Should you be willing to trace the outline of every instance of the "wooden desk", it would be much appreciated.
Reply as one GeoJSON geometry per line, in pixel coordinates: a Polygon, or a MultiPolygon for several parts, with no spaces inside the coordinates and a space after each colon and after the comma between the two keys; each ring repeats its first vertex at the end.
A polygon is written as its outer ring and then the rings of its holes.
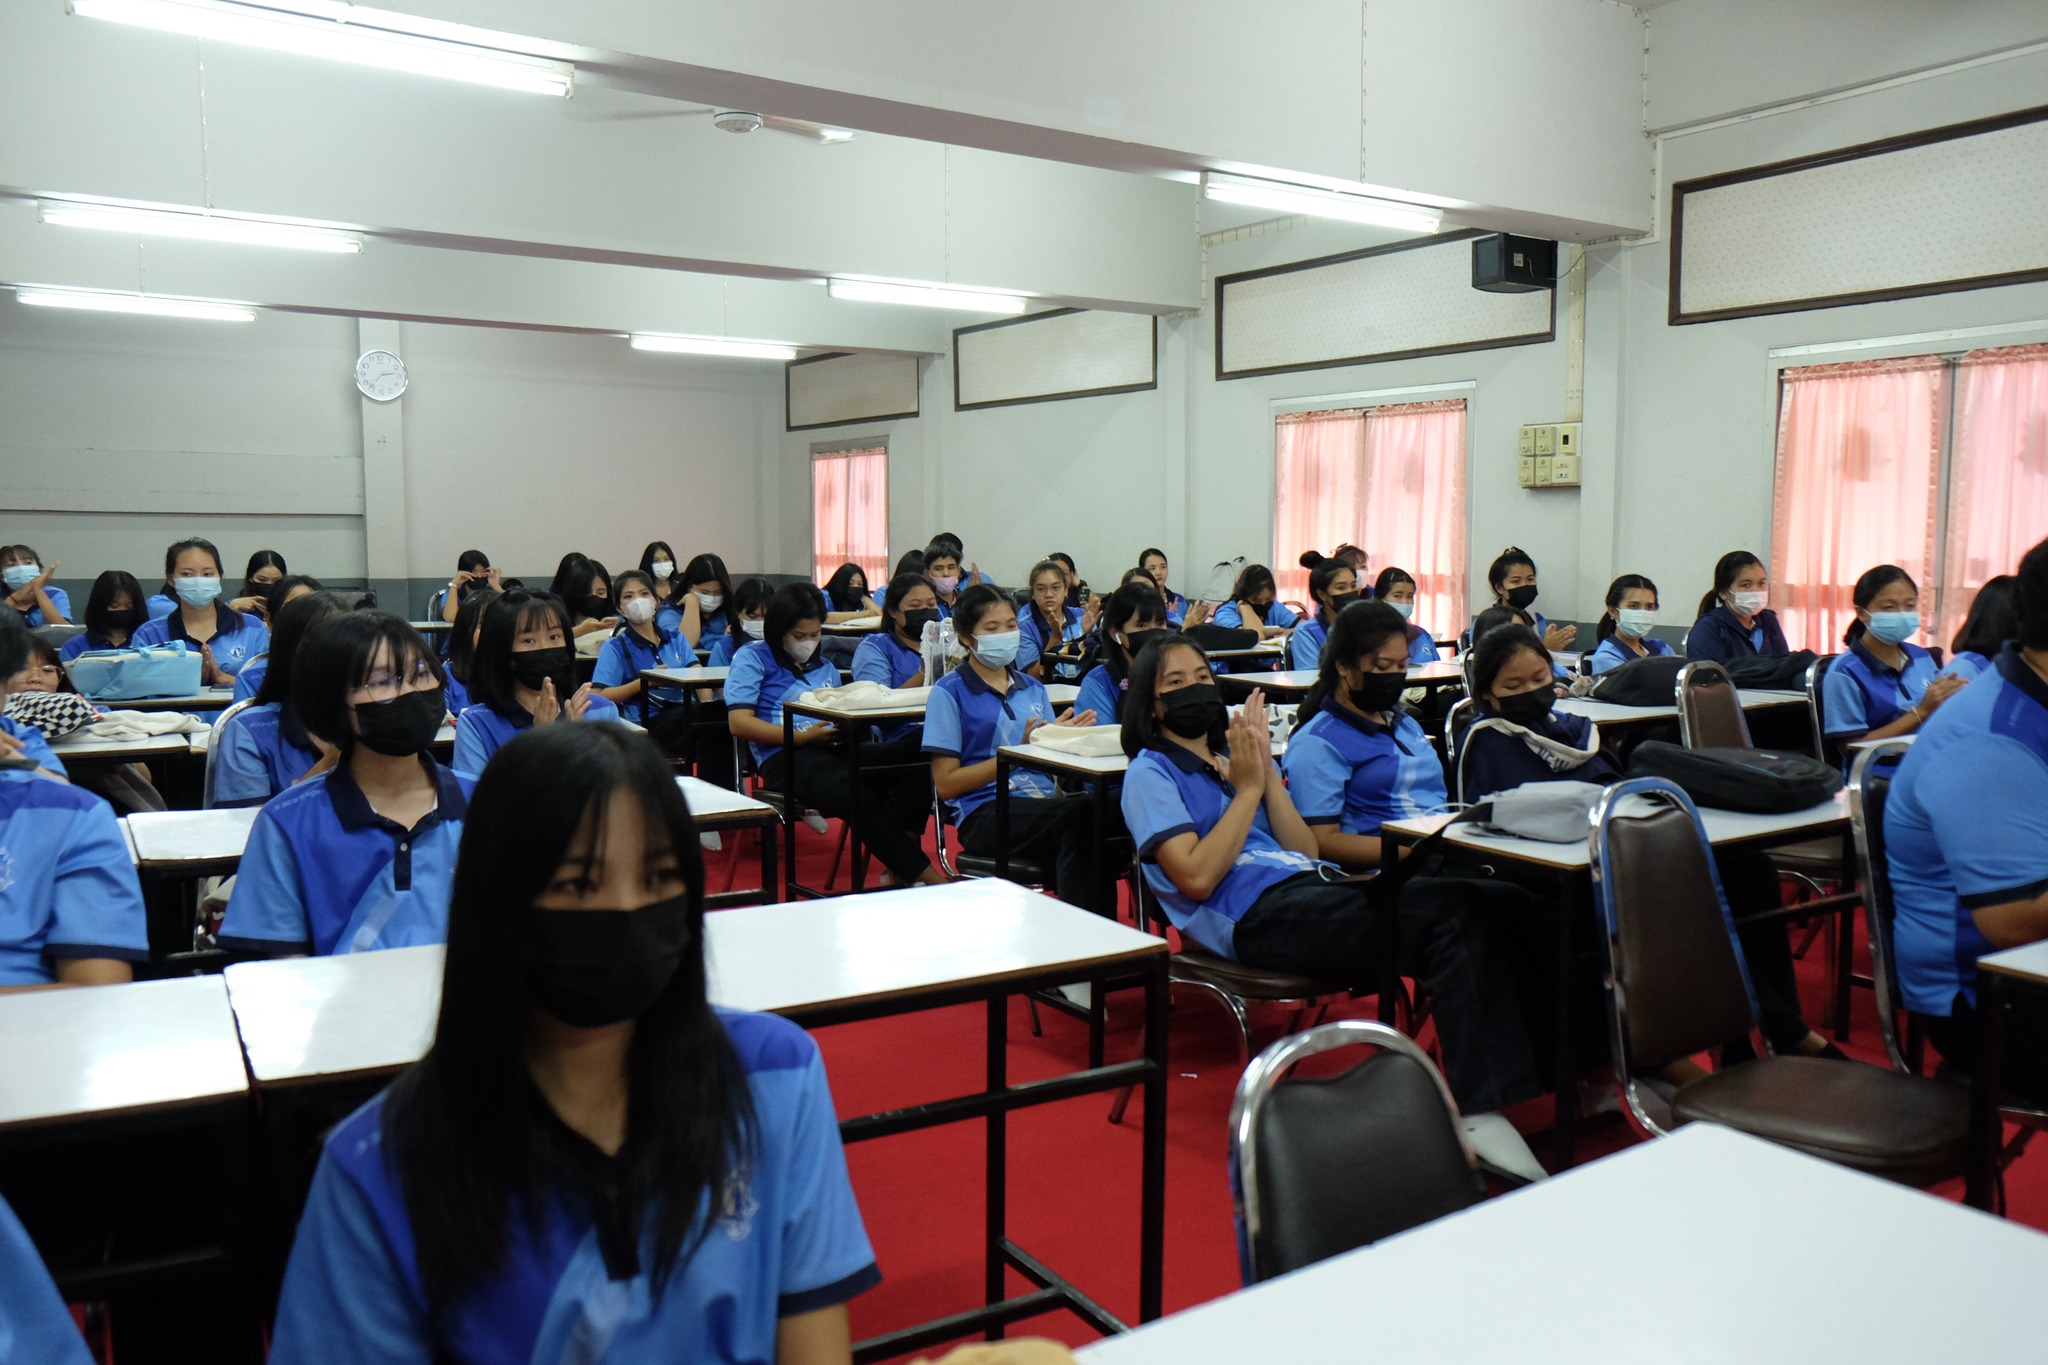
{"type": "Polygon", "coordinates": [[[1501,1361],[1546,1365],[1599,1361],[1855,1361],[1863,1365],[1921,1365],[1932,1360],[2037,1360],[2048,1337],[2048,1238],[1945,1201],[1711,1125],[1696,1123],[1667,1138],[1637,1145],[1583,1168],[1080,1350],[1082,1365],[1219,1365],[1310,1360],[1501,1361]],[[1668,1309],[1705,1285],[1743,1307],[1674,1324],[1668,1309]],[[1772,1246],[1799,1249],[1806,1292],[1785,1294],[1782,1260],[1757,1254],[1760,1228],[1772,1246]],[[1911,1293],[1872,1297],[1871,1284],[1897,1284],[1902,1256],[1912,1265],[1911,1293]]]}
{"type": "Polygon", "coordinates": [[[2008,1020],[2015,996],[2039,997],[2048,987],[2048,940],[1985,955],[1977,961],[1980,1033],[1971,1079],[1972,1095],[1971,1144],[1968,1177],[1968,1201],[1980,1208],[1991,1209],[2003,1136],[2001,1109],[2008,1020]]]}
{"type": "Polygon", "coordinates": [[[227,991],[218,977],[196,977],[104,987],[29,992],[0,996],[0,1036],[9,1040],[4,1059],[0,1059],[0,1131],[85,1118],[102,1118],[240,1097],[248,1090],[227,991]]]}
{"type": "Polygon", "coordinates": [[[706,893],[706,904],[712,908],[776,900],[776,843],[774,827],[780,816],[774,807],[755,799],[688,775],[679,775],[676,779],[694,823],[701,832],[757,829],[761,864],[761,885],[757,892],[745,889],[706,893]]]}

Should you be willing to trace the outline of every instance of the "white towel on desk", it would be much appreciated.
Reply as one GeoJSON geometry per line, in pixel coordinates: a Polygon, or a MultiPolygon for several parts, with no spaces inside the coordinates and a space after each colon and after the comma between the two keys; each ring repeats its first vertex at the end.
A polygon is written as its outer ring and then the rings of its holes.
{"type": "Polygon", "coordinates": [[[869,615],[851,618],[836,624],[844,628],[863,628],[880,629],[882,622],[881,615],[869,615]]]}
{"type": "Polygon", "coordinates": [[[1038,727],[1031,736],[1030,744],[1078,757],[1110,757],[1122,754],[1120,727],[1112,725],[1085,726],[1062,726],[1049,725],[1038,727]]]}
{"type": "Polygon", "coordinates": [[[845,710],[890,710],[924,706],[928,701],[930,687],[892,688],[870,681],[858,681],[840,686],[807,691],[799,700],[805,703],[845,710]]]}
{"type": "Polygon", "coordinates": [[[208,722],[200,717],[173,711],[156,711],[114,710],[106,713],[96,722],[77,732],[80,737],[108,741],[131,741],[165,735],[202,732],[209,729],[208,722]]]}

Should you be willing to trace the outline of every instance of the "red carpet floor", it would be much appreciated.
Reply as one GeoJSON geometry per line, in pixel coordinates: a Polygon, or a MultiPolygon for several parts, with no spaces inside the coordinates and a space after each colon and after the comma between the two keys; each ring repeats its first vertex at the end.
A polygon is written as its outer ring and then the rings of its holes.
{"type": "MultiPolygon", "coordinates": [[[[978,1305],[981,1293],[982,1127],[967,1123],[857,1144],[847,1150],[853,1178],[884,1281],[852,1306],[856,1339],[978,1305]]],[[[1138,1167],[1142,1099],[1135,1099],[1123,1126],[1107,1123],[1108,1098],[1088,1097],[1021,1112],[1010,1121],[1010,1222],[1012,1238],[1128,1321],[1136,1319],[1138,1167]]],[[[1164,1307],[1170,1313],[1225,1294],[1239,1283],[1226,1169],[1228,1108],[1241,1067],[1232,1020],[1214,1000],[1183,991],[1172,1014],[1164,1307]]],[[[983,1007],[968,1006],[825,1029],[818,1033],[841,1114],[848,1116],[971,1092],[983,1084],[983,1007]]],[[[1059,1074],[1086,1065],[1086,1027],[1080,1020],[1042,1009],[1044,1035],[1031,1038],[1024,1003],[1012,1000],[1010,1066],[1013,1079],[1059,1074]]],[[[2010,1217],[2048,1230],[2048,1139],[2014,1165],[2007,1179],[2010,1217]]],[[[1138,1047],[1140,995],[1126,991],[1110,1001],[1108,1056],[1131,1057],[1138,1047]]],[[[1863,1060],[1882,1061],[1871,994],[1852,992],[1852,1036],[1845,1049],[1863,1060]]],[[[799,864],[811,885],[822,883],[837,837],[799,831],[799,864]]],[[[1027,1329],[1080,1345],[1095,1334],[1068,1313],[1028,1323],[1027,1329]]],[[[1606,1154],[1634,1140],[1623,1126],[1610,1123],[1581,1138],[1582,1160],[1606,1154]]],[[[1818,1016],[1823,993],[1819,943],[1799,968],[1809,1019],[1818,1016]]],[[[1254,1017],[1257,1048],[1279,1037],[1290,1014],[1273,1006],[1254,1017]]],[[[1529,1130],[1547,1123],[1547,1102],[1512,1115],[1529,1130]]],[[[723,881],[728,853],[708,858],[715,886],[723,881]]],[[[752,879],[753,853],[747,845],[740,880],[752,879]]],[[[1935,1193],[1960,1199],[1960,1181],[1935,1193]]],[[[1028,1287],[1013,1274],[1011,1292],[1028,1287]]]]}

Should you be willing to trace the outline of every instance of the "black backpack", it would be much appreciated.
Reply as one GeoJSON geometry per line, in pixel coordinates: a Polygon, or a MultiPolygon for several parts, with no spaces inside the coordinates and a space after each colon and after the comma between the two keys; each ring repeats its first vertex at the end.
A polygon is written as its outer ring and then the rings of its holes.
{"type": "Polygon", "coordinates": [[[1662,777],[1676,783],[1697,805],[1726,810],[1760,813],[1786,813],[1808,809],[1829,799],[1845,785],[1838,769],[1806,755],[1771,750],[1718,747],[1695,749],[1660,741],[1643,741],[1631,754],[1628,767],[1630,777],[1662,777]]]}
{"type": "Polygon", "coordinates": [[[1187,628],[1182,632],[1188,640],[1207,653],[1222,650],[1241,650],[1253,648],[1259,643],[1259,633],[1249,628],[1222,627],[1207,623],[1187,628]]]}
{"type": "Polygon", "coordinates": [[[1731,660],[1724,665],[1734,687],[1745,689],[1803,691],[1808,671],[1818,656],[1811,650],[1801,650],[1782,656],[1773,657],[1759,656],[1731,660]]]}
{"type": "Polygon", "coordinates": [[[1675,702],[1677,678],[1688,661],[1681,656],[1663,655],[1630,660],[1599,676],[1589,694],[1594,700],[1632,707],[1672,706],[1675,702]]]}

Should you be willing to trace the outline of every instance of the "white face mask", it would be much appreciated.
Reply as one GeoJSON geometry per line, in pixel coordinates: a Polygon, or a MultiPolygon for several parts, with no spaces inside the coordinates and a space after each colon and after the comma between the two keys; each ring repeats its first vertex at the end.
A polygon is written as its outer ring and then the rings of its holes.
{"type": "Polygon", "coordinates": [[[635,624],[644,624],[653,618],[656,610],[656,603],[652,597],[637,597],[622,604],[621,611],[627,620],[635,624]]]}
{"type": "Polygon", "coordinates": [[[716,611],[722,604],[725,598],[719,593],[711,593],[695,592],[694,595],[703,611],[708,612],[716,611]]]}
{"type": "Polygon", "coordinates": [[[673,562],[656,560],[650,563],[650,572],[655,578],[665,580],[669,578],[674,570],[673,562]]]}
{"type": "Polygon", "coordinates": [[[957,574],[949,576],[932,576],[932,583],[942,595],[953,593],[958,587],[961,580],[957,574]]]}
{"type": "Polygon", "coordinates": [[[820,642],[816,639],[799,640],[787,637],[784,642],[786,651],[798,665],[807,664],[818,648],[820,642]]]}
{"type": "Polygon", "coordinates": [[[743,618],[740,623],[740,628],[742,633],[752,639],[759,640],[763,639],[765,635],[765,618],[743,618]]]}
{"type": "Polygon", "coordinates": [[[1752,616],[1764,609],[1768,600],[1768,591],[1756,591],[1754,592],[1735,592],[1730,595],[1732,608],[1738,615],[1752,616]]]}

